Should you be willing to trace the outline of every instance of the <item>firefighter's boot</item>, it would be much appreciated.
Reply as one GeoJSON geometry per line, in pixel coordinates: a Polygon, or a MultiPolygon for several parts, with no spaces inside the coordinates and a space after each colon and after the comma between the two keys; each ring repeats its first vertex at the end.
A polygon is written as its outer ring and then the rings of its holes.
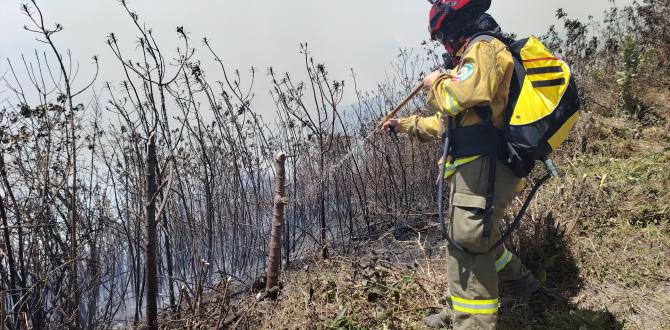
{"type": "Polygon", "coordinates": [[[528,304],[533,294],[538,291],[540,287],[540,283],[534,276],[530,275],[528,278],[516,283],[503,283],[503,294],[500,300],[500,308],[508,310],[515,307],[528,304]]]}
{"type": "Polygon", "coordinates": [[[449,326],[452,311],[448,308],[444,308],[438,313],[427,316],[423,318],[423,321],[426,326],[430,328],[440,329],[449,326]]]}

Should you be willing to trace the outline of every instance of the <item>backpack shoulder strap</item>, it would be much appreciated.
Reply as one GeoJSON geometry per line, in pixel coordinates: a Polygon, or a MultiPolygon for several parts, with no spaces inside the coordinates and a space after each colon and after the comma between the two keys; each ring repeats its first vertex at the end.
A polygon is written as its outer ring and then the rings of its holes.
{"type": "Polygon", "coordinates": [[[479,33],[468,39],[466,48],[465,49],[463,53],[467,53],[475,44],[481,41],[490,42],[495,39],[497,39],[493,36],[487,34],[479,33]]]}
{"type": "Polygon", "coordinates": [[[475,34],[468,39],[470,43],[474,43],[481,40],[486,40],[486,39],[482,39],[478,40],[478,38],[482,37],[486,37],[490,40],[489,38],[497,39],[503,43],[508,46],[515,42],[515,40],[509,38],[502,35],[502,34],[490,31],[484,31],[475,34]]]}

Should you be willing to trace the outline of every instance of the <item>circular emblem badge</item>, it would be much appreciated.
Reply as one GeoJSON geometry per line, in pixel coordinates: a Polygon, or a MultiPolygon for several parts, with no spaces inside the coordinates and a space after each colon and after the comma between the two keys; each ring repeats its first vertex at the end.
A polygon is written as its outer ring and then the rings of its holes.
{"type": "Polygon", "coordinates": [[[463,65],[459,71],[457,73],[451,80],[455,82],[459,82],[464,81],[470,78],[474,73],[474,66],[472,63],[468,63],[464,65],[463,65]]]}

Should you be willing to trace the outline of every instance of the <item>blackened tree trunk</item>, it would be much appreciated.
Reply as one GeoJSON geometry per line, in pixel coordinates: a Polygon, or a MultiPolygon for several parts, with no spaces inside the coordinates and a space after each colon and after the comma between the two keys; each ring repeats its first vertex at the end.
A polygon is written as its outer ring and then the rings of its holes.
{"type": "Polygon", "coordinates": [[[156,154],[155,135],[151,134],[147,146],[145,176],[146,180],[145,195],[145,215],[147,239],[146,258],[146,297],[147,325],[148,329],[158,329],[158,316],[157,305],[158,289],[157,266],[157,232],[155,199],[157,189],[156,178],[157,158],[156,154]]]}
{"type": "MultiPolygon", "coordinates": [[[[12,248],[8,222],[4,204],[4,199],[0,195],[0,217],[2,222],[4,237],[4,254],[6,254],[8,258],[9,270],[9,276],[10,280],[8,289],[10,290],[12,299],[10,301],[14,304],[18,304],[20,300],[20,293],[17,289],[17,284],[18,278],[14,256],[12,248]]],[[[18,309],[13,309],[13,317],[14,321],[13,326],[18,327],[18,309]]],[[[0,299],[4,299],[4,293],[0,297],[0,299]]],[[[4,327],[4,325],[0,322],[0,326],[4,327]]],[[[5,322],[3,318],[1,322],[5,322]]]]}
{"type": "Polygon", "coordinates": [[[4,299],[5,299],[4,295],[5,289],[4,284],[5,280],[3,275],[2,274],[3,271],[1,263],[0,265],[0,279],[2,279],[2,281],[0,281],[0,327],[5,328],[7,327],[7,318],[5,312],[4,299]]]}
{"type": "MultiPolygon", "coordinates": [[[[326,235],[327,228],[326,227],[325,201],[326,197],[326,184],[324,179],[320,179],[320,209],[319,213],[320,225],[320,237],[321,241],[322,257],[324,260],[328,258],[328,251],[326,235]]],[[[320,137],[320,142],[319,175],[325,175],[325,168],[324,153],[322,137],[320,137]]]]}

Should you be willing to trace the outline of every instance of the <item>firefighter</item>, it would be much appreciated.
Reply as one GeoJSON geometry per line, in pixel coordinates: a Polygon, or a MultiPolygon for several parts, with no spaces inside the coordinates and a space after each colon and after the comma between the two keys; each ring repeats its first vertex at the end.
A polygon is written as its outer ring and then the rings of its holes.
{"type": "MultiPolygon", "coordinates": [[[[503,309],[528,302],[532,294],[539,289],[539,283],[521,261],[503,246],[492,249],[500,236],[499,223],[506,207],[513,199],[521,180],[499,160],[491,174],[489,161],[486,157],[472,156],[461,158],[441,160],[441,166],[445,166],[445,177],[450,183],[449,237],[447,266],[449,286],[448,306],[439,313],[425,317],[423,322],[430,327],[438,328],[448,326],[451,322],[454,329],[495,329],[499,307],[503,309]],[[488,176],[495,177],[492,207],[487,208],[488,176]],[[499,281],[502,287],[503,297],[499,299],[499,281]],[[487,209],[492,212],[486,217],[487,209]]],[[[494,19],[487,13],[492,1],[466,0],[431,0],[430,21],[431,39],[440,41],[454,60],[455,68],[447,72],[435,71],[424,78],[424,86],[428,91],[427,103],[432,116],[427,117],[413,116],[385,121],[383,128],[412,136],[423,142],[444,138],[449,122],[452,128],[479,124],[484,120],[481,107],[490,109],[489,118],[498,129],[502,126],[504,109],[507,103],[514,66],[513,57],[504,42],[488,35],[500,33],[500,28],[494,19]],[[481,36],[480,32],[491,32],[481,36]]]]}

